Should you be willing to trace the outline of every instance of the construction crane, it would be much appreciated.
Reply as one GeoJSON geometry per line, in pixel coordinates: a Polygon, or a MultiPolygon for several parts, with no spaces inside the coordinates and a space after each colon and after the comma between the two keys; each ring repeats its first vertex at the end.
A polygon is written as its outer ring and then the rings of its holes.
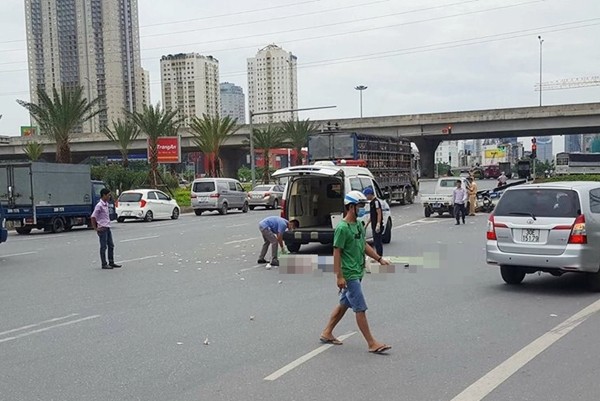
{"type": "MultiPolygon", "coordinates": [[[[565,79],[553,81],[543,82],[541,85],[541,90],[545,91],[550,90],[555,90],[572,89],[586,87],[596,86],[600,86],[600,76],[593,76],[591,77],[582,77],[565,79]]],[[[538,83],[534,85],[536,93],[540,91],[540,84],[538,83]]]]}

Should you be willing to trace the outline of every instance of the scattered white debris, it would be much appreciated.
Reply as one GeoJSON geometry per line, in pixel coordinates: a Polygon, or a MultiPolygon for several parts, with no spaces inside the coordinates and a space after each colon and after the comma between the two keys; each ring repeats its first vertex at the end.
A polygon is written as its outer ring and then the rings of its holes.
{"type": "Polygon", "coordinates": [[[250,320],[253,321],[255,317],[254,316],[250,316],[250,320]]]}
{"type": "Polygon", "coordinates": [[[245,278],[243,277],[240,278],[241,281],[245,281],[245,278]]]}
{"type": "Polygon", "coordinates": [[[163,266],[165,264],[161,263],[156,264],[159,266],[163,266]]]}
{"type": "Polygon", "coordinates": [[[199,261],[196,261],[196,264],[200,264],[203,262],[199,261]]]}
{"type": "Polygon", "coordinates": [[[206,264],[209,264],[210,262],[211,261],[206,261],[206,264]]]}
{"type": "Polygon", "coordinates": [[[207,337],[204,341],[204,345],[209,345],[210,343],[208,338],[207,337]]]}
{"type": "Polygon", "coordinates": [[[182,259],[178,259],[178,262],[182,262],[184,260],[182,259]]]}
{"type": "Polygon", "coordinates": [[[177,342],[177,345],[183,345],[183,343],[181,342],[177,342]]]}
{"type": "Polygon", "coordinates": [[[199,269],[199,271],[203,269],[201,268],[197,268],[198,271],[199,269]]]}
{"type": "Polygon", "coordinates": [[[552,314],[549,316],[553,317],[557,317],[557,315],[556,314],[552,314]]]}
{"type": "Polygon", "coordinates": [[[180,271],[178,270],[174,270],[174,273],[178,273],[180,271]]]}
{"type": "Polygon", "coordinates": [[[278,284],[282,284],[283,282],[284,281],[280,280],[279,279],[278,284]]]}

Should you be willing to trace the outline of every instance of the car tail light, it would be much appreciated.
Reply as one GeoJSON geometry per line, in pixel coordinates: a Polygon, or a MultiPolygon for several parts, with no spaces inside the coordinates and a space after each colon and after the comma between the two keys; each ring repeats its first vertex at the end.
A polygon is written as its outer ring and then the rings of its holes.
{"type": "Polygon", "coordinates": [[[191,193],[191,199],[193,199],[197,198],[197,195],[195,193],[191,193]]]}
{"type": "Polygon", "coordinates": [[[581,214],[576,218],[572,227],[571,232],[568,243],[571,244],[587,244],[587,235],[586,231],[585,218],[583,214],[581,214]]]}
{"type": "Polygon", "coordinates": [[[507,225],[502,223],[496,223],[493,214],[491,214],[488,220],[487,233],[486,232],[487,238],[487,240],[491,240],[496,241],[497,239],[495,228],[507,228],[507,225]]]}
{"type": "Polygon", "coordinates": [[[146,205],[147,204],[146,200],[142,199],[139,203],[140,203],[140,208],[144,208],[146,205]]]}
{"type": "Polygon", "coordinates": [[[212,194],[208,197],[213,198],[218,198],[220,197],[220,193],[215,193],[217,194],[212,194]]]}
{"type": "Polygon", "coordinates": [[[114,207],[117,208],[118,206],[118,200],[115,200],[114,203],[114,207]]]}
{"type": "Polygon", "coordinates": [[[285,219],[287,219],[286,206],[286,202],[283,198],[280,203],[281,208],[281,212],[280,216],[285,219]]]}
{"type": "Polygon", "coordinates": [[[265,193],[263,197],[270,197],[271,195],[271,194],[267,192],[268,193],[265,193]]]}

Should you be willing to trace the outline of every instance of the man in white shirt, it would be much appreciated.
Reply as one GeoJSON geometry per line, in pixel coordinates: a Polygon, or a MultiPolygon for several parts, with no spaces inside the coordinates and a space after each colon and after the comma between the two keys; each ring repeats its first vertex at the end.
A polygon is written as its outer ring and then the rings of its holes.
{"type": "Polygon", "coordinates": [[[501,187],[506,185],[507,183],[507,177],[504,172],[502,172],[498,179],[498,187],[501,187]]]}
{"type": "Polygon", "coordinates": [[[464,188],[462,188],[462,184],[461,180],[456,180],[456,187],[453,193],[454,215],[456,219],[456,225],[460,225],[460,218],[462,217],[463,224],[465,224],[466,207],[465,206],[468,196],[467,190],[464,188]]]}

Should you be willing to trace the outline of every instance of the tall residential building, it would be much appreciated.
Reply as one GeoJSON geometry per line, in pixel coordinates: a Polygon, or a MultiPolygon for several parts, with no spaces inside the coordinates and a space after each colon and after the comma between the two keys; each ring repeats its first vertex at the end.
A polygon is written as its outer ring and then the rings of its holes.
{"type": "MultiPolygon", "coordinates": [[[[255,57],[247,59],[248,77],[248,106],[250,111],[254,113],[283,110],[298,109],[297,70],[297,57],[272,43],[258,52],[255,57]]],[[[297,112],[260,115],[253,118],[252,123],[267,123],[297,119],[297,112]]]]}
{"type": "Polygon", "coordinates": [[[81,130],[86,131],[98,131],[115,119],[124,117],[124,109],[134,112],[141,109],[143,94],[138,15],[138,0],[25,0],[30,93],[31,101],[36,104],[38,100],[37,92],[38,88],[50,93],[54,87],[60,90],[61,86],[69,88],[81,86],[87,99],[94,99],[101,95],[104,99],[101,106],[108,109],[89,121],[81,130]]]}
{"type": "Polygon", "coordinates": [[[542,162],[549,162],[554,160],[553,145],[552,136],[547,136],[543,137],[536,137],[537,149],[537,159],[542,162]]]}
{"type": "Polygon", "coordinates": [[[152,104],[151,102],[150,89],[150,75],[149,71],[144,69],[143,72],[142,77],[143,93],[142,102],[144,106],[148,106],[152,104]]]}
{"type": "Polygon", "coordinates": [[[245,124],[245,96],[241,87],[228,82],[220,83],[221,114],[221,116],[229,116],[232,118],[237,118],[237,124],[245,124]]]}
{"type": "Polygon", "coordinates": [[[179,117],[183,119],[183,125],[188,126],[194,116],[201,118],[205,114],[214,117],[218,115],[220,111],[219,66],[218,59],[193,53],[162,56],[161,61],[162,100],[165,108],[179,111],[179,117]]]}
{"type": "Polygon", "coordinates": [[[583,136],[580,134],[571,134],[569,135],[564,135],[564,146],[565,152],[581,152],[582,150],[582,142],[583,136]]]}
{"type": "Polygon", "coordinates": [[[439,145],[435,153],[435,163],[442,163],[450,165],[452,167],[458,167],[462,164],[459,155],[459,145],[458,141],[442,141],[439,145]]]}

